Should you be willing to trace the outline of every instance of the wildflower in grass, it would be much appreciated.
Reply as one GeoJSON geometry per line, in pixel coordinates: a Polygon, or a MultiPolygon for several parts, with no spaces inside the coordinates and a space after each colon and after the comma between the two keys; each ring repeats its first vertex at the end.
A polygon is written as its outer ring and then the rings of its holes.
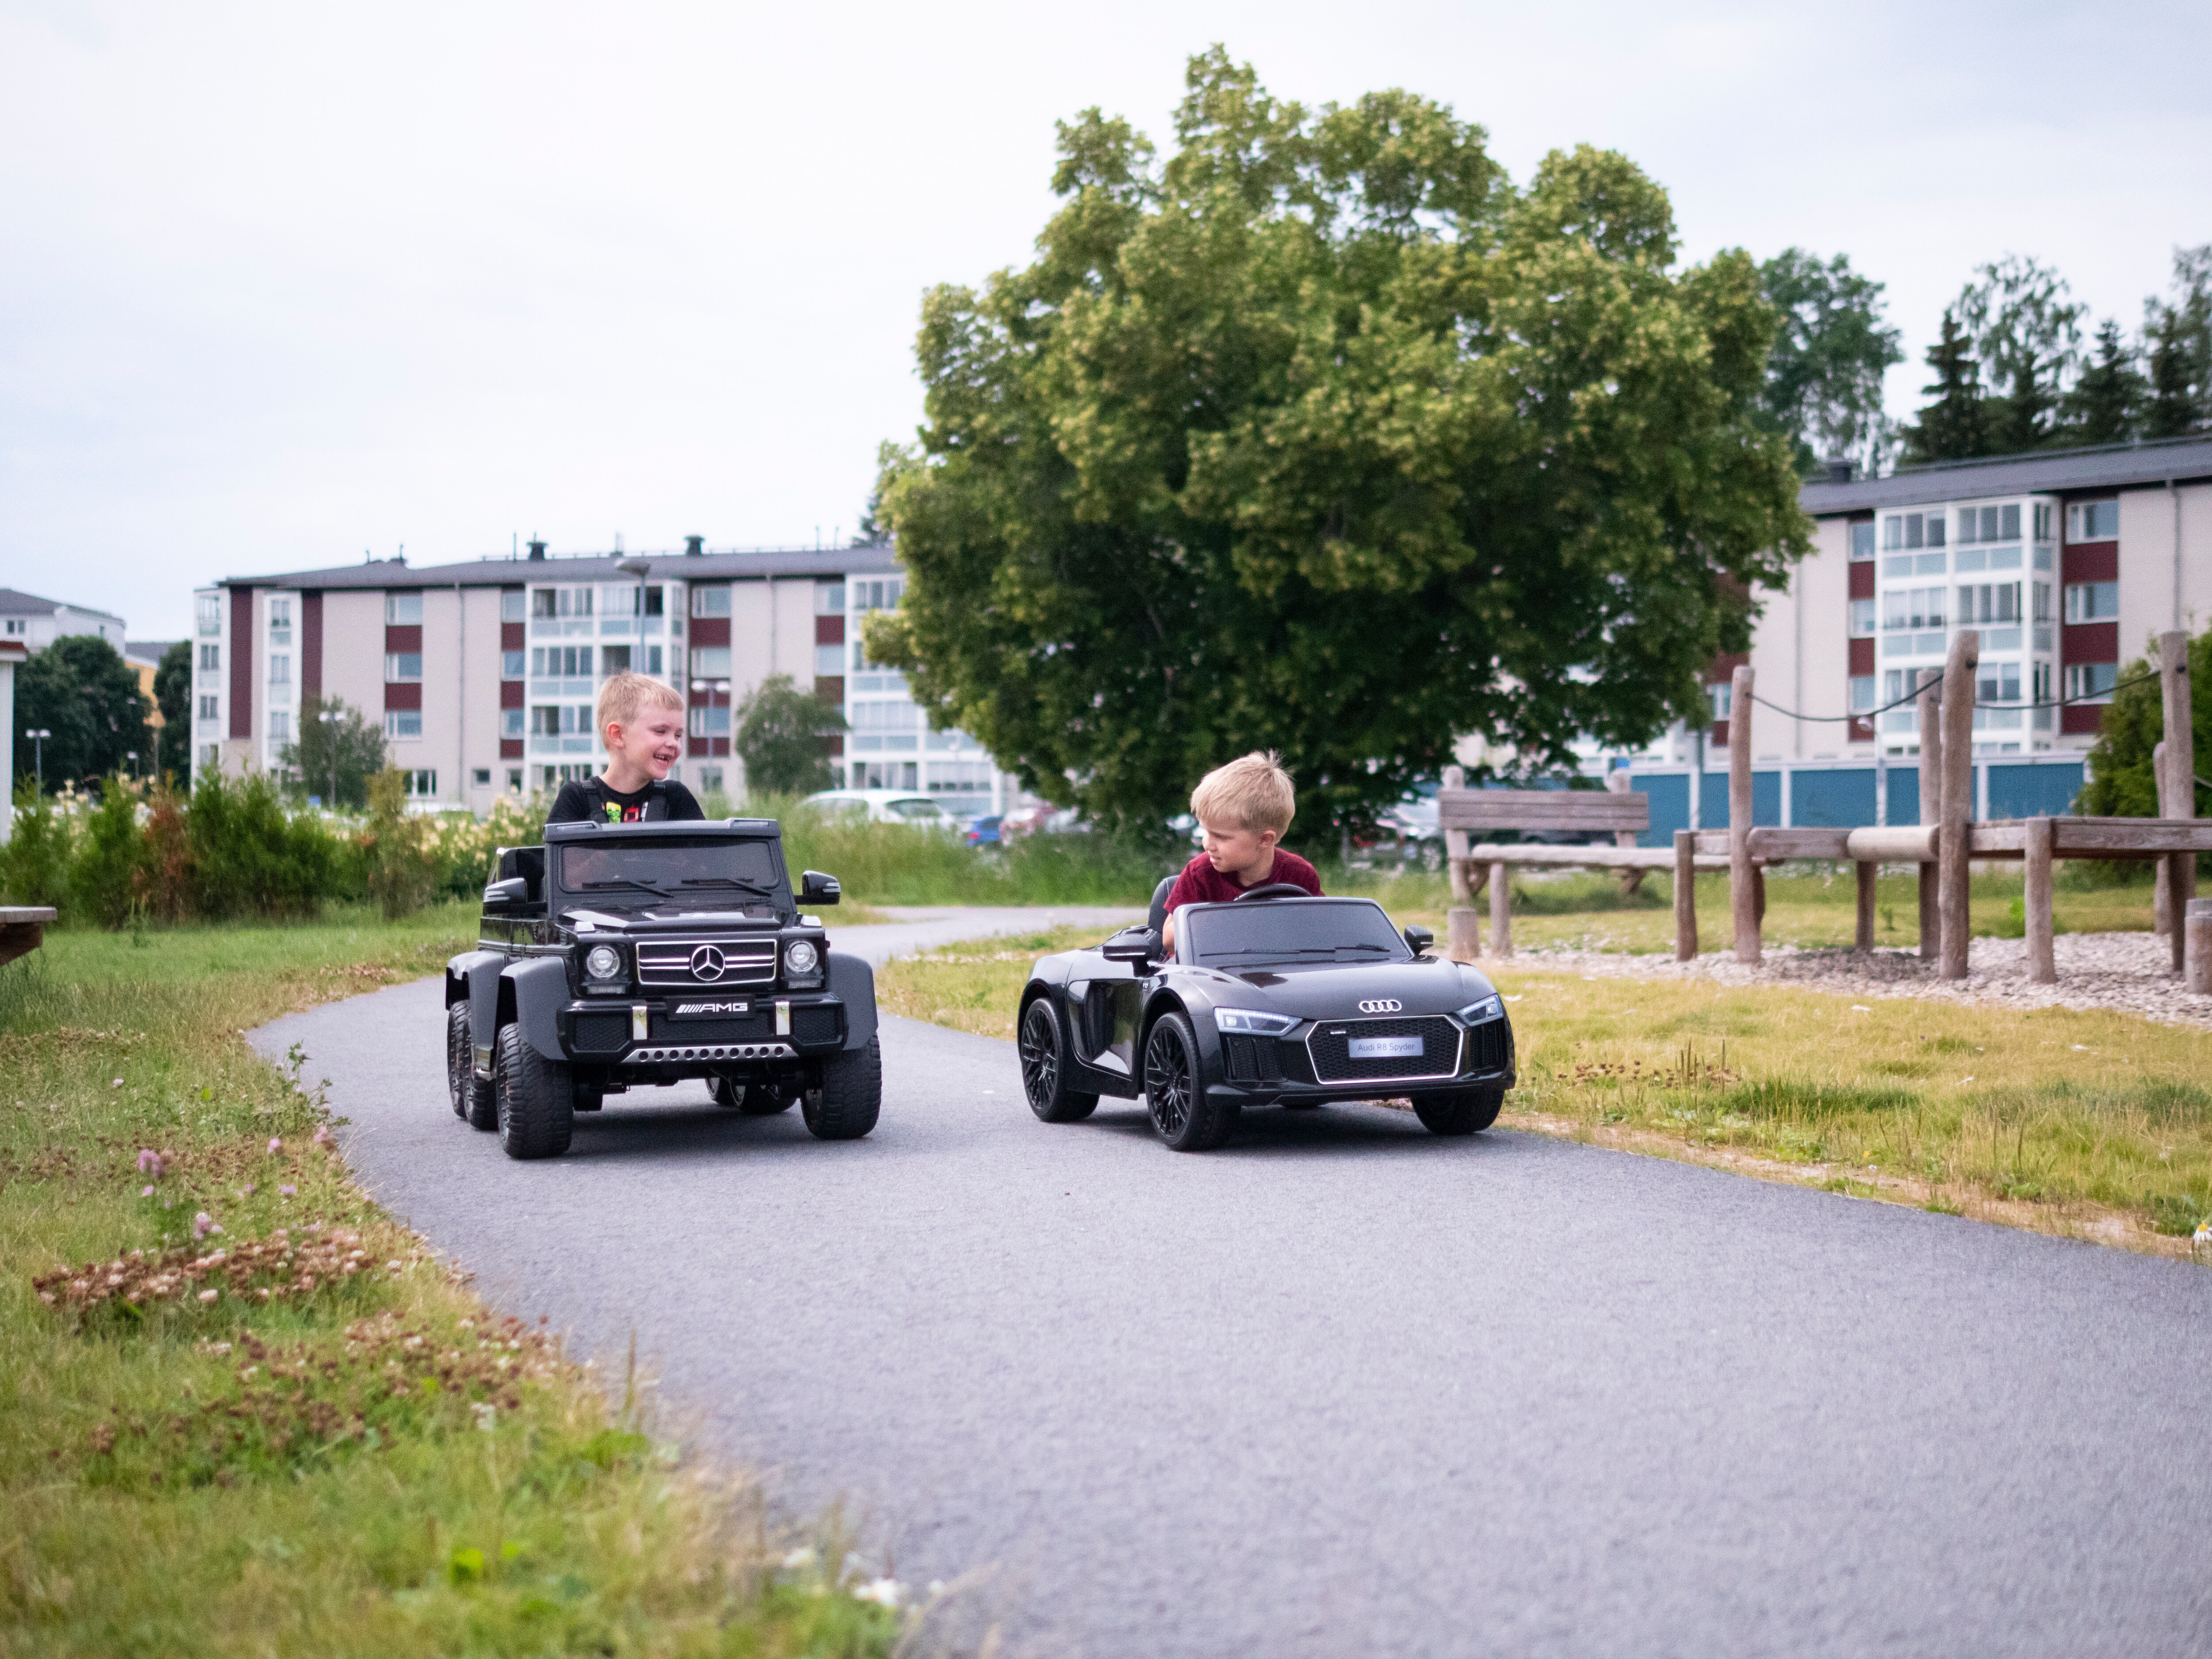
{"type": "Polygon", "coordinates": [[[798,1571],[813,1564],[817,1553],[812,1547],[802,1546],[791,1550],[783,1556],[781,1565],[787,1571],[798,1571]]]}
{"type": "Polygon", "coordinates": [[[268,1143],[268,1152],[272,1154],[281,1151],[283,1145],[281,1138],[272,1137],[268,1143]]]}
{"type": "Polygon", "coordinates": [[[220,1293],[218,1289],[210,1288],[198,1292],[198,1300],[204,1304],[210,1304],[218,1299],[220,1293]]]}
{"type": "Polygon", "coordinates": [[[280,1185],[279,1191],[281,1196],[289,1198],[296,1195],[296,1187],[292,1184],[287,1183],[280,1185]]]}
{"type": "Polygon", "coordinates": [[[154,1195],[156,1189],[153,1184],[149,1183],[143,1188],[140,1194],[142,1198],[147,1198],[154,1195]]]}
{"type": "Polygon", "coordinates": [[[313,1138],[313,1143],[317,1145],[330,1146],[334,1144],[335,1138],[326,1125],[318,1127],[313,1138]]]}
{"type": "Polygon", "coordinates": [[[211,1233],[219,1233],[222,1230],[206,1211],[196,1212],[192,1224],[195,1241],[204,1239],[211,1233]]]}
{"type": "Polygon", "coordinates": [[[485,1432],[494,1432],[496,1427],[497,1409],[495,1405],[490,1402],[476,1402],[472,1407],[477,1429],[485,1432]]]}
{"type": "Polygon", "coordinates": [[[880,1577],[856,1589],[851,1593],[856,1600],[873,1602],[895,1611],[901,1604],[905,1589],[899,1582],[889,1577],[880,1577]]]}
{"type": "Polygon", "coordinates": [[[140,1172],[150,1174],[158,1178],[166,1173],[166,1160],[163,1154],[153,1149],[141,1149],[137,1158],[137,1167],[140,1172]]]}
{"type": "Polygon", "coordinates": [[[124,1086],[125,1079],[121,1078],[112,1079],[112,1086],[118,1089],[124,1086]]]}

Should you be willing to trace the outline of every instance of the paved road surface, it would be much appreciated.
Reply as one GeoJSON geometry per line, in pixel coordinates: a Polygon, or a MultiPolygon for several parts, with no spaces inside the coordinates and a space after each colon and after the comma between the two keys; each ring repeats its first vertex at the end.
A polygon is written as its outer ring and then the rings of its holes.
{"type": "Polygon", "coordinates": [[[631,1335],[714,1447],[768,1469],[801,1512],[842,1497],[915,1582],[995,1563],[987,1595],[1012,1632],[1036,1649],[1088,1656],[2081,1655],[2205,1653],[2212,1645],[2212,1277],[2196,1268],[1517,1133],[1445,1143],[1381,1107],[1255,1115],[1230,1150],[1199,1158],[1166,1152],[1131,1109],[1048,1127],[1024,1109],[1010,1045],[887,1019],[884,1115],[866,1142],[817,1145],[793,1114],[761,1121],[714,1110],[702,1088],[645,1092],[581,1122],[568,1159],[513,1164],[445,1106],[438,982],[429,980],[287,1018],[256,1036],[271,1054],[300,1040],[352,1123],[347,1152],[379,1198],[472,1268],[494,1302],[568,1330],[577,1351],[618,1354],[631,1335]]]}

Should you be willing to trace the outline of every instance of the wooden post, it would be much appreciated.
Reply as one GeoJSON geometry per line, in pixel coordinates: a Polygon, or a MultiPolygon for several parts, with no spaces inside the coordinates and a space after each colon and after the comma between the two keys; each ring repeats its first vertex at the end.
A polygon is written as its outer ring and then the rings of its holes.
{"type": "MultiPolygon", "coordinates": [[[[1468,835],[1464,830],[1448,830],[1444,831],[1445,856],[1450,901],[1453,905],[1464,905],[1472,898],[1466,861],[1468,850],[1468,835]]],[[[1455,764],[1442,769],[1442,787],[1448,790],[1460,790],[1465,787],[1465,770],[1455,764]]]]}
{"type": "Polygon", "coordinates": [[[1480,958],[1481,952],[1479,912],[1471,907],[1455,906],[1447,911],[1447,957],[1456,962],[1472,962],[1480,958]]]}
{"type": "MultiPolygon", "coordinates": [[[[2161,817],[2171,819],[2193,819],[2195,794],[2192,704],[2188,665],[2188,635],[2178,630],[2161,634],[2159,641],[2163,699],[2166,765],[2161,779],[2161,817]]],[[[2195,894],[2195,854],[2183,851],[2166,858],[2170,911],[2176,921],[2171,939],[2174,969],[2179,974],[2185,969],[2185,927],[2180,924],[2195,894]]]]}
{"type": "Polygon", "coordinates": [[[2184,975],[2185,988],[2196,994],[2212,995],[2212,899],[2193,899],[2185,908],[2183,930],[2187,947],[2184,975]]]}
{"type": "Polygon", "coordinates": [[[1749,842],[1753,814],[1751,754],[1753,671],[1746,665],[1734,670],[1729,714],[1729,830],[1731,908],[1735,960],[1754,964],[1761,960],[1759,907],[1749,842]]]}
{"type": "Polygon", "coordinates": [[[2054,826],[2051,818],[2040,817],[2027,820],[2024,846],[2026,943],[2029,980],[2036,984],[2056,983],[2052,890],[2054,826]]]}
{"type": "Polygon", "coordinates": [[[1960,629],[1953,641],[1945,669],[1942,704],[1944,781],[1942,815],[1939,834],[1940,976],[1956,981],[1966,977],[1969,959],[1970,897],[1969,829],[1972,805],[1972,732],[1979,636],[1977,629],[1960,629]]]}
{"type": "Polygon", "coordinates": [[[1510,933],[1509,868],[1504,863],[1492,863],[1489,876],[1492,954],[1502,958],[1510,957],[1513,953],[1510,933]]]}
{"type": "Polygon", "coordinates": [[[1674,912],[1675,926],[1675,955],[1677,961],[1689,962],[1697,956],[1698,945],[1696,908],[1694,855],[1696,832],[1686,830],[1674,832],[1674,912]]]}
{"type": "Polygon", "coordinates": [[[1856,909],[1855,949],[1861,953],[1870,953],[1875,945],[1875,929],[1879,863],[1862,860],[1854,862],[1856,909]]]}
{"type": "MultiPolygon", "coordinates": [[[[2154,933],[2160,937],[2172,938],[2174,927],[2173,908],[2171,902],[2172,860],[2161,857],[2154,863],[2154,933]]],[[[2166,746],[2162,739],[2153,746],[2153,775],[2159,817],[2164,817],[2167,804],[2168,785],[2166,746]]]]}
{"type": "MultiPolygon", "coordinates": [[[[1632,897],[1638,892],[1646,872],[1643,868],[1624,868],[1620,872],[1623,898],[1632,897]]],[[[1625,767],[1607,771],[1606,787],[1608,792],[1615,794],[1631,793],[1632,775],[1625,767]]],[[[1620,830],[1615,832],[1616,847],[1632,848],[1637,846],[1638,838],[1635,831],[1620,830]]]]}
{"type": "MultiPolygon", "coordinates": [[[[1920,739],[1919,774],[1920,822],[1923,827],[1941,825],[1942,794],[1942,739],[1940,694],[1933,684],[1922,688],[1917,703],[1920,739]]],[[[1940,930],[1938,865],[1931,860],[1918,864],[1918,900],[1919,958],[1931,962],[1937,957],[1940,930]]]]}

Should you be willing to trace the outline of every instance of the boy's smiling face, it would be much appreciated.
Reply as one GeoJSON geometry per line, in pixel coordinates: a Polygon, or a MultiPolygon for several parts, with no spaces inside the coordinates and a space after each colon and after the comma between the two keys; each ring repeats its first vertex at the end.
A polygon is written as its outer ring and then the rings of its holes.
{"type": "Polygon", "coordinates": [[[1255,830],[1237,825],[1213,821],[1202,821],[1205,854],[1212,868],[1248,887],[1271,870],[1279,833],[1273,830],[1255,830]]]}
{"type": "Polygon", "coordinates": [[[610,721],[605,732],[611,761],[606,773],[611,785],[626,791],[641,787],[646,781],[664,780],[680,755],[684,726],[683,713],[676,708],[657,706],[641,709],[631,722],[610,721]]]}

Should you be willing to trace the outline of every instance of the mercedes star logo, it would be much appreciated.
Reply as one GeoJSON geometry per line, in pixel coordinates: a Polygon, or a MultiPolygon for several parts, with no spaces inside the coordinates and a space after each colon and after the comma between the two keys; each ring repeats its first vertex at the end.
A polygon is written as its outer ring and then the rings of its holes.
{"type": "Polygon", "coordinates": [[[706,983],[719,981],[725,970],[725,960],[720,950],[710,945],[702,945],[694,951],[690,959],[690,972],[695,979],[706,983]]]}
{"type": "Polygon", "coordinates": [[[1362,1013],[1373,1014],[1381,1014],[1401,1012],[1403,1005],[1401,1001],[1396,1000],[1379,999],[1361,1000],[1358,1005],[1362,1013]]]}

